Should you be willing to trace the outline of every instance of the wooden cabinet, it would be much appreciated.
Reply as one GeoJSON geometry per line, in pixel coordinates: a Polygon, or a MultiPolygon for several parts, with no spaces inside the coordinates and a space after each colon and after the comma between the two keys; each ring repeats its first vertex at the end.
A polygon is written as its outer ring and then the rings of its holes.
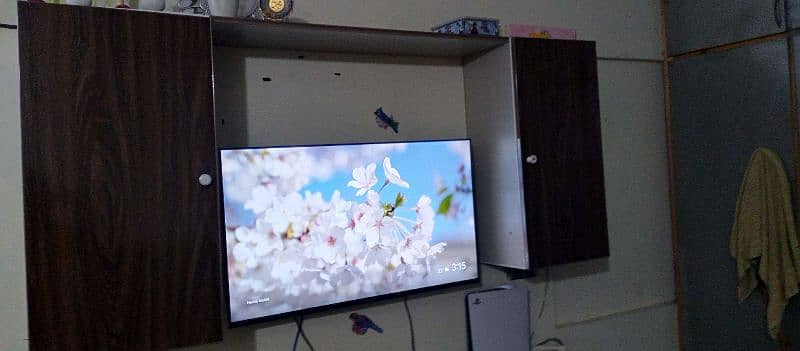
{"type": "Polygon", "coordinates": [[[212,98],[209,18],[70,6],[58,6],[19,2],[19,24],[25,223],[30,342],[31,350],[143,350],[185,346],[221,340],[219,232],[216,186],[202,187],[197,180],[200,173],[217,174],[212,98]]]}
{"type": "Polygon", "coordinates": [[[219,195],[216,187],[197,184],[200,174],[218,175],[216,146],[437,139],[472,137],[478,232],[482,262],[524,269],[608,256],[595,53],[594,44],[589,42],[463,36],[292,23],[275,23],[19,2],[19,26],[26,256],[31,349],[36,350],[146,350],[185,346],[221,340],[220,251],[219,195]],[[404,116],[401,134],[388,134],[371,123],[372,104],[391,104],[394,112],[404,116]],[[309,107],[307,96],[334,96],[335,90],[341,98],[315,100],[309,107]],[[358,108],[363,97],[369,105],[366,120],[358,108]],[[336,116],[337,131],[328,130],[330,114],[336,116]],[[526,155],[538,155],[538,162],[526,162],[526,155]]]}
{"type": "Polygon", "coordinates": [[[795,27],[800,25],[800,0],[747,0],[735,1],[723,0],[707,1],[685,0],[669,0],[665,2],[668,49],[669,55],[674,55],[691,51],[759,37],[785,31],[788,22],[795,27]]]}
{"type": "Polygon", "coordinates": [[[465,67],[468,133],[475,145],[475,168],[492,171],[476,173],[476,198],[479,213],[477,218],[482,262],[495,265],[524,270],[609,256],[609,249],[606,219],[597,73],[595,46],[593,42],[525,39],[512,39],[511,44],[493,50],[469,61],[465,67]]]}
{"type": "Polygon", "coordinates": [[[513,45],[517,90],[517,99],[526,221],[529,248],[534,268],[609,256],[606,215],[596,56],[594,42],[514,39],[513,45]]]}

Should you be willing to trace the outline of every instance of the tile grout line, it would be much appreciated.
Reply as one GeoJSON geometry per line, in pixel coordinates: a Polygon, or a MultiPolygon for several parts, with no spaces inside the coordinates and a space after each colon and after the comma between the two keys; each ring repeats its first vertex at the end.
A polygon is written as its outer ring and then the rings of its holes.
{"type": "Polygon", "coordinates": [[[606,57],[598,56],[597,59],[599,61],[609,61],[632,62],[655,63],[661,64],[665,61],[662,59],[637,58],[610,57],[606,57]]]}
{"type": "MultiPolygon", "coordinates": [[[[794,143],[794,170],[795,176],[794,203],[798,205],[798,199],[800,195],[800,167],[797,166],[800,165],[800,135],[797,117],[798,115],[798,88],[796,79],[797,69],[795,59],[796,59],[794,51],[795,48],[793,38],[789,35],[786,40],[787,42],[787,49],[789,72],[790,94],[790,121],[794,143]]],[[[789,350],[790,346],[784,335],[781,335],[779,342],[779,350],[789,350]]],[[[798,218],[798,206],[795,205],[795,219],[798,218]]]]}
{"type": "Polygon", "coordinates": [[[683,300],[681,291],[680,262],[680,253],[678,236],[677,219],[676,194],[674,180],[675,174],[674,164],[673,141],[671,110],[671,103],[669,67],[669,58],[668,51],[666,17],[666,0],[660,0],[660,10],[661,55],[663,59],[662,70],[665,124],[666,131],[665,136],[665,142],[667,150],[668,176],[668,189],[671,229],[672,249],[673,263],[672,261],[675,300],[676,308],[676,321],[678,350],[682,351],[686,349],[683,336],[684,331],[683,310],[683,300]]]}
{"type": "Polygon", "coordinates": [[[665,60],[671,62],[713,53],[717,53],[751,45],[756,44],[784,39],[800,34],[800,28],[797,28],[777,33],[760,36],[730,43],[722,44],[673,55],[665,54],[665,60]]]}

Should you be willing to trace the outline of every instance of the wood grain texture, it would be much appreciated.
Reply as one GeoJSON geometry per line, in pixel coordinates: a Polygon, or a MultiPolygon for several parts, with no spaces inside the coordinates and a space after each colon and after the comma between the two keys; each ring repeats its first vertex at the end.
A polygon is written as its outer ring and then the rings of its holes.
{"type": "Polygon", "coordinates": [[[522,154],[526,216],[529,250],[534,267],[542,267],[609,256],[609,248],[607,228],[596,56],[594,42],[552,40],[514,39],[513,43],[517,81],[517,100],[522,154]],[[527,155],[538,155],[538,164],[524,163],[527,155]]]}
{"type": "Polygon", "coordinates": [[[217,188],[198,186],[197,178],[200,173],[216,174],[209,29],[207,18],[72,6],[59,6],[19,2],[24,193],[30,340],[31,350],[150,350],[221,341],[220,279],[217,188]]]}

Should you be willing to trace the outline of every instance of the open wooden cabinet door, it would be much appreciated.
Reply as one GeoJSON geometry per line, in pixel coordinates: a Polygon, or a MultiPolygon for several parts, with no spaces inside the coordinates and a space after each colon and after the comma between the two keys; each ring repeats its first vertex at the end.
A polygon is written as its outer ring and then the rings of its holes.
{"type": "Polygon", "coordinates": [[[19,23],[25,224],[30,341],[31,350],[155,350],[221,341],[219,213],[216,187],[197,184],[199,174],[217,175],[212,93],[209,18],[73,6],[61,6],[19,2],[19,23]]]}

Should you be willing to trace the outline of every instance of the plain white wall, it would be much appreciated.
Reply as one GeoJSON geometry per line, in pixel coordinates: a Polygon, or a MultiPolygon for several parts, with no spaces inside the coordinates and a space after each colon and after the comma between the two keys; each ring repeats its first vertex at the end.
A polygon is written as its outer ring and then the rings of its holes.
{"type": "MultiPolygon", "coordinates": [[[[665,140],[662,110],[655,109],[663,94],[660,65],[641,62],[600,61],[599,66],[603,137],[611,254],[609,260],[598,260],[553,268],[550,272],[551,281],[542,317],[538,319],[545,288],[544,277],[510,282],[531,289],[532,304],[530,314],[535,326],[537,340],[553,337],[560,337],[574,350],[672,350],[676,348],[675,318],[669,212],[667,200],[665,140]]],[[[307,334],[322,349],[364,349],[407,350],[409,337],[406,318],[399,300],[309,316],[306,325],[307,334]],[[387,329],[384,335],[355,336],[350,331],[347,313],[353,310],[363,311],[387,329]]],[[[466,350],[466,334],[463,298],[465,291],[478,289],[474,286],[411,297],[409,302],[415,321],[419,350],[466,350]]],[[[270,350],[288,347],[294,335],[294,326],[286,321],[228,332],[225,343],[190,349],[194,351],[239,350],[270,350]]],[[[248,119],[276,114],[258,102],[264,94],[272,95],[263,89],[247,89],[248,119]]],[[[491,287],[509,282],[501,271],[483,266],[483,287],[491,287]]],[[[267,65],[254,59],[247,66],[247,72],[267,65]]],[[[231,90],[222,94],[238,94],[224,80],[217,85],[231,90]]],[[[454,125],[445,133],[463,133],[463,126],[454,125]]],[[[275,133],[295,134],[291,128],[275,133]]]]}
{"type": "Polygon", "coordinates": [[[3,86],[3,91],[0,95],[0,297],[3,301],[0,306],[0,350],[27,350],[27,320],[23,223],[22,194],[20,115],[19,106],[19,71],[17,43],[17,31],[0,28],[0,82],[3,86]]]}
{"type": "MultiPolygon", "coordinates": [[[[512,22],[571,27],[579,30],[579,38],[598,41],[598,55],[630,60],[599,62],[601,108],[610,240],[612,255],[610,259],[555,268],[550,271],[551,280],[542,317],[537,319],[540,304],[545,295],[543,277],[515,282],[531,288],[531,315],[538,340],[553,336],[562,338],[571,350],[673,350],[677,348],[672,268],[668,203],[663,91],[660,62],[635,62],[635,59],[660,59],[659,1],[623,0],[604,1],[578,0],[550,1],[541,0],[483,1],[452,0],[436,1],[343,0],[339,1],[297,0],[294,16],[309,22],[404,29],[423,30],[452,18],[469,15],[497,17],[504,23],[512,22]]],[[[4,302],[0,307],[0,350],[25,350],[27,337],[22,216],[16,31],[0,29],[0,81],[7,87],[0,100],[0,221],[0,293],[4,302]]],[[[310,317],[306,324],[307,333],[318,349],[367,349],[408,350],[408,329],[402,305],[396,300],[358,309],[371,316],[387,330],[383,335],[354,336],[350,331],[345,312],[310,317]]],[[[415,322],[419,350],[464,350],[466,343],[463,304],[464,288],[412,297],[409,302],[415,322]]],[[[189,350],[268,350],[289,348],[295,327],[286,320],[228,332],[224,343],[193,348],[189,350]]],[[[2,0],[0,4],[0,23],[16,23],[14,1],[2,0]]],[[[507,282],[505,275],[494,269],[483,267],[485,287],[507,282]]]]}

